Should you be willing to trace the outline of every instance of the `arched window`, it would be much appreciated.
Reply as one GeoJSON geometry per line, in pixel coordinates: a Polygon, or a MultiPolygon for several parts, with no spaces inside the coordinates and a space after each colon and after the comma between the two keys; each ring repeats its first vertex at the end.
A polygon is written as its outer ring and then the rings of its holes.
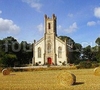
{"type": "Polygon", "coordinates": [[[41,58],[41,48],[39,46],[38,51],[38,58],[41,58]]]}
{"type": "Polygon", "coordinates": [[[58,58],[62,58],[62,47],[58,47],[58,58]]]}
{"type": "Polygon", "coordinates": [[[48,23],[48,29],[51,29],[51,25],[52,24],[48,23]]]}
{"type": "Polygon", "coordinates": [[[49,42],[47,45],[47,52],[50,53],[51,51],[51,44],[49,42]]]}

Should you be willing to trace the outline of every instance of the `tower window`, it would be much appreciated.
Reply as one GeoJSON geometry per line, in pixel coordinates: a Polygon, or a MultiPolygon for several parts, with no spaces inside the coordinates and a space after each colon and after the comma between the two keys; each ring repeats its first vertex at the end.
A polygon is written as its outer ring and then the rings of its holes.
{"type": "Polygon", "coordinates": [[[48,23],[48,29],[51,29],[51,25],[52,24],[48,23]]]}

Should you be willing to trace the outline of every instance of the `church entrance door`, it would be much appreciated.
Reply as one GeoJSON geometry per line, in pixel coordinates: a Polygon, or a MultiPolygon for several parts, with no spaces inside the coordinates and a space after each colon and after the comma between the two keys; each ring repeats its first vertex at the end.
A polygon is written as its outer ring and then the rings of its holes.
{"type": "Polygon", "coordinates": [[[52,60],[51,57],[47,57],[49,58],[46,60],[48,60],[48,64],[52,65],[50,64],[52,64],[52,60]]]}

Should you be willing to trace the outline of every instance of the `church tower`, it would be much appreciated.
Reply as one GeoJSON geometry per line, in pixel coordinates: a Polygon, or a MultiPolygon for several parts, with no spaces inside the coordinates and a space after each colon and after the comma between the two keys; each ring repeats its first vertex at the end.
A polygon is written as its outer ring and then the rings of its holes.
{"type": "Polygon", "coordinates": [[[32,64],[35,65],[44,65],[49,64],[54,65],[52,64],[57,65],[62,65],[62,63],[67,63],[67,54],[66,49],[67,51],[66,44],[66,39],[65,42],[61,40],[61,39],[57,37],[56,20],[57,19],[55,15],[53,14],[51,18],[49,18],[46,14],[44,17],[45,20],[44,21],[45,28],[44,28],[45,30],[43,38],[39,39],[41,40],[35,41],[34,39],[33,48],[33,53],[32,64]]]}
{"type": "Polygon", "coordinates": [[[44,58],[45,65],[47,63],[52,64],[50,63],[57,64],[56,59],[56,47],[55,49],[56,45],[55,41],[56,42],[55,40],[57,39],[55,39],[57,35],[56,26],[56,17],[53,13],[52,18],[47,17],[47,15],[45,15],[45,28],[44,39],[44,43],[45,47],[44,45],[45,49],[44,58]]]}

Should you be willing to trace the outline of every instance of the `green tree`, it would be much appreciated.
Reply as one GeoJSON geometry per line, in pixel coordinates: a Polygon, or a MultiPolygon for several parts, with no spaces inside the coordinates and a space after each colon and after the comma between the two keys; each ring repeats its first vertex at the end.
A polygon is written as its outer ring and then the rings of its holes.
{"type": "Polygon", "coordinates": [[[11,53],[16,52],[15,46],[17,45],[14,45],[18,43],[18,42],[15,38],[10,36],[11,37],[4,38],[3,41],[3,50],[7,53],[11,53]]]}
{"type": "Polygon", "coordinates": [[[80,60],[81,52],[82,49],[82,45],[78,43],[75,43],[73,47],[73,59],[75,64],[79,64],[80,60]]]}
{"type": "Polygon", "coordinates": [[[3,49],[3,40],[0,40],[0,66],[2,66],[2,57],[3,57],[5,53],[3,49]]]}
{"type": "Polygon", "coordinates": [[[96,56],[97,52],[96,47],[91,47],[89,44],[87,47],[83,48],[83,60],[96,61],[97,61],[96,56]]]}
{"type": "Polygon", "coordinates": [[[32,56],[32,51],[33,53],[32,48],[32,44],[25,42],[27,41],[22,41],[20,44],[14,37],[9,36],[11,37],[4,38],[3,40],[0,40],[0,61],[2,65],[2,63],[6,66],[14,66],[15,63],[17,66],[20,66],[24,64],[29,64],[31,62],[32,56]],[[14,56],[15,54],[16,58],[14,56]]]}
{"type": "Polygon", "coordinates": [[[84,48],[83,49],[83,59],[86,59],[91,60],[91,56],[92,52],[91,50],[91,46],[90,45],[84,48]]]}
{"type": "Polygon", "coordinates": [[[95,42],[99,45],[100,45],[100,37],[98,37],[95,42]]]}
{"type": "Polygon", "coordinates": [[[2,58],[2,64],[7,67],[13,67],[15,62],[16,62],[17,58],[16,55],[12,54],[5,54],[2,58]]]}
{"type": "Polygon", "coordinates": [[[20,47],[21,47],[19,52],[17,52],[17,55],[20,65],[25,64],[27,64],[31,63],[32,55],[33,51],[32,50],[32,44],[25,42],[27,41],[23,41],[20,43],[20,47]]]}
{"type": "Polygon", "coordinates": [[[98,62],[100,62],[100,37],[98,37],[95,42],[99,45],[97,46],[98,50],[96,56],[98,62]]]}

